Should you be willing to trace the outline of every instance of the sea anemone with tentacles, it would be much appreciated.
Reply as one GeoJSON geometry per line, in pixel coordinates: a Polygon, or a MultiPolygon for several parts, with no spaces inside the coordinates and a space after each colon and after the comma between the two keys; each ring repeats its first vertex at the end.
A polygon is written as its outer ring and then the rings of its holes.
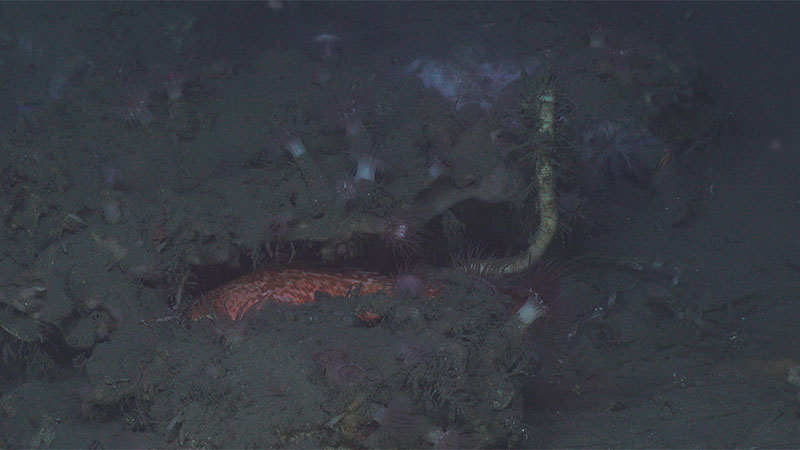
{"type": "Polygon", "coordinates": [[[483,262],[489,259],[494,259],[494,255],[489,252],[485,246],[481,245],[468,245],[465,250],[457,254],[451,258],[451,264],[455,270],[465,276],[474,283],[475,287],[494,293],[502,291],[506,283],[507,279],[503,273],[503,265],[496,265],[484,264],[483,262]]]}
{"type": "Polygon", "coordinates": [[[424,235],[422,228],[422,220],[416,212],[409,208],[401,208],[388,215],[377,219],[375,225],[375,229],[380,235],[386,246],[392,250],[393,254],[397,257],[407,259],[421,254],[424,235]]]}
{"type": "Polygon", "coordinates": [[[349,152],[352,158],[356,160],[357,166],[355,176],[356,181],[362,180],[372,182],[376,182],[376,175],[388,167],[387,161],[383,153],[383,149],[376,146],[367,134],[361,133],[349,140],[349,152]]]}
{"type": "Polygon", "coordinates": [[[595,183],[613,187],[625,181],[642,188],[648,188],[650,183],[639,155],[648,148],[653,147],[663,146],[663,142],[651,134],[648,130],[641,127],[632,119],[626,118],[615,121],[605,121],[588,127],[582,134],[583,145],[582,150],[582,159],[584,164],[589,171],[589,176],[595,183]]]}
{"type": "Polygon", "coordinates": [[[332,387],[346,391],[353,391],[368,379],[368,370],[362,365],[357,362],[355,357],[349,352],[340,348],[332,348],[318,353],[314,355],[314,359],[319,366],[323,369],[325,378],[328,383],[332,387]]]}
{"type": "Polygon", "coordinates": [[[532,270],[514,276],[506,280],[505,286],[503,286],[502,291],[513,298],[517,301],[516,311],[532,296],[537,297],[543,304],[546,307],[558,301],[561,293],[561,281],[567,270],[566,266],[557,259],[547,259],[538,263],[532,270]]]}

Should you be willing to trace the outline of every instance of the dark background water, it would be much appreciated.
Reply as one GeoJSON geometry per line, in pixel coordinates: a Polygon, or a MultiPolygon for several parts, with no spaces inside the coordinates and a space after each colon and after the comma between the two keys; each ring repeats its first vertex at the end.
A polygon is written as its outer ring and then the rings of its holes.
{"type": "MultiPolygon", "coordinates": [[[[190,297],[289,253],[289,242],[307,267],[321,264],[325,239],[290,230],[286,240],[278,232],[316,214],[297,168],[273,142],[292,126],[293,111],[307,109],[304,141],[329,177],[352,176],[356,163],[341,150],[348,142],[333,110],[349,95],[370,100],[369,129],[378,135],[389,135],[409,122],[409,133],[433,146],[431,136],[450,136],[454,142],[479,125],[504,123],[503,100],[492,97],[493,109],[465,108],[456,112],[406,71],[416,58],[450,63],[476,70],[481,62],[513,61],[514,67],[540,67],[544,60],[581,70],[559,72],[582,75],[590,29],[607,29],[619,50],[646,48],[653,64],[674,75],[663,86],[690,86],[693,111],[672,112],[697,119],[697,129],[713,128],[703,118],[718,117],[722,129],[704,151],[680,153],[665,169],[656,163],[660,155],[610,160],[600,171],[619,185],[607,192],[607,178],[589,180],[597,171],[575,171],[558,182],[562,200],[569,185],[602,184],[603,195],[588,195],[601,232],[582,235],[578,244],[564,252],[556,243],[550,253],[576,262],[579,269],[564,279],[563,322],[527,338],[518,358],[532,361],[537,373],[531,378],[517,378],[513,412],[503,428],[502,412],[448,419],[447,406],[422,407],[426,430],[406,424],[415,434],[451,426],[480,434],[477,417],[495,425],[487,442],[536,447],[799,447],[797,386],[787,382],[787,370],[800,362],[800,3],[4,3],[0,10],[0,446],[17,447],[432,445],[425,439],[362,442],[328,420],[369,422],[376,410],[401,403],[392,392],[403,384],[394,354],[415,337],[442,343],[442,354],[472,362],[461,369],[474,385],[489,386],[497,374],[476,363],[485,341],[463,344],[460,332],[488,339],[513,307],[511,300],[494,292],[485,295],[456,280],[446,300],[463,309],[443,310],[415,323],[414,313],[370,329],[353,326],[349,304],[279,312],[251,329],[216,323],[207,327],[184,323],[179,305],[190,297]],[[318,362],[337,345],[359,348],[356,360],[372,361],[377,368],[363,388],[330,387],[329,367],[318,362]],[[338,35],[334,60],[323,58],[314,39],[322,31],[338,35]],[[631,183],[626,168],[648,167],[646,183],[631,183]],[[180,99],[169,99],[169,80],[181,80],[180,99]]],[[[468,231],[496,251],[515,253],[527,244],[525,222],[514,218],[537,205],[530,198],[523,209],[485,208],[480,204],[453,209],[468,231]]],[[[403,153],[393,171],[379,174],[378,188],[354,208],[419,193],[429,154],[403,153]]],[[[436,218],[418,262],[421,272],[443,268],[454,249],[436,218]]],[[[348,259],[344,248],[336,267],[368,265],[394,271],[396,262],[381,243],[365,242],[361,256],[348,259]]],[[[464,150],[459,188],[487,175],[497,160],[464,150]]],[[[636,95],[587,113],[585,127],[620,118],[609,110],[648,111],[636,95]]],[[[601,60],[604,81],[634,93],[617,55],[601,60]]],[[[671,143],[659,121],[625,113],[671,143]]],[[[495,80],[474,82],[479,96],[491,91],[495,80]]],[[[531,173],[524,161],[507,156],[522,173],[531,173]]],[[[576,88],[589,108],[593,94],[576,88]]]]}

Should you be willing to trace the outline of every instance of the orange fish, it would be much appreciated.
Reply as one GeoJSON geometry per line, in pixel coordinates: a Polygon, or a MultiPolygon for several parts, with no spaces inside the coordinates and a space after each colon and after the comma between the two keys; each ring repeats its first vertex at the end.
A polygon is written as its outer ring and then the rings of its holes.
{"type": "MultiPolygon", "coordinates": [[[[191,310],[189,317],[193,320],[197,320],[212,312],[221,317],[236,321],[242,319],[246,313],[252,309],[259,310],[269,302],[297,305],[314,302],[317,291],[336,297],[375,293],[381,291],[391,296],[394,286],[394,277],[367,272],[357,271],[339,272],[315,270],[285,269],[264,269],[246,275],[205,293],[202,302],[191,310]]],[[[425,295],[430,298],[436,296],[442,287],[437,284],[425,285],[425,295]]]]}

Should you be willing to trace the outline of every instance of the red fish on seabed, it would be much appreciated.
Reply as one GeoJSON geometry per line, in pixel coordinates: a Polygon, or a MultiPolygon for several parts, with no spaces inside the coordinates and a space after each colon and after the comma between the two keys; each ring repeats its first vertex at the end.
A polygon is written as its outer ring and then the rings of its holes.
{"type": "MultiPolygon", "coordinates": [[[[375,293],[381,291],[391,296],[394,289],[395,277],[361,271],[335,271],[287,269],[263,269],[246,275],[203,294],[203,301],[190,311],[189,316],[193,321],[212,313],[222,318],[227,318],[234,321],[241,320],[249,310],[259,310],[269,302],[292,305],[299,305],[314,302],[316,292],[322,292],[334,297],[375,293]]],[[[424,291],[426,297],[431,298],[437,296],[442,287],[438,284],[426,284],[424,291]]]]}

